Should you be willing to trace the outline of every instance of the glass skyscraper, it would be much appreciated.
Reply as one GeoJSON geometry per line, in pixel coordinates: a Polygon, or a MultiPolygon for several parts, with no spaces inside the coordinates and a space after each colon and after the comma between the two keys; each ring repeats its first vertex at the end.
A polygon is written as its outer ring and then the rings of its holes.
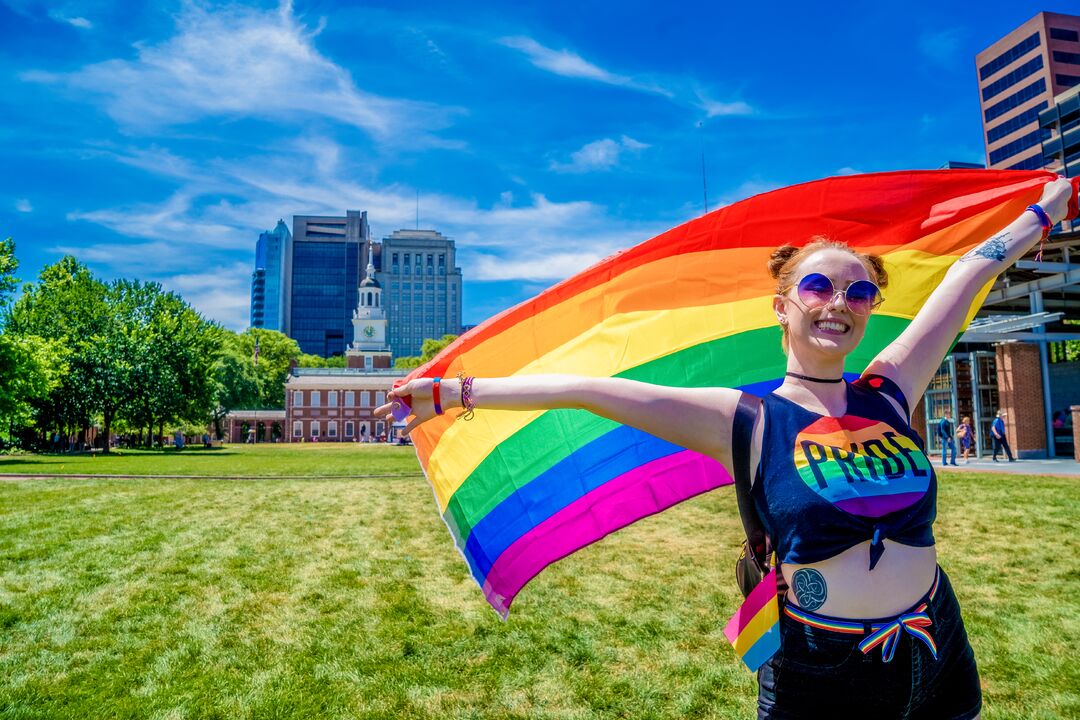
{"type": "Polygon", "coordinates": [[[285,222],[281,219],[273,230],[261,232],[256,247],[255,269],[252,275],[252,282],[250,312],[250,325],[254,327],[280,331],[283,327],[284,321],[283,313],[284,307],[282,290],[285,257],[290,248],[291,234],[285,222]]]}
{"type": "Polygon", "coordinates": [[[358,288],[361,278],[361,271],[366,265],[370,237],[366,212],[348,211],[346,217],[294,216],[291,252],[286,255],[287,259],[284,276],[284,313],[286,321],[283,331],[298,343],[302,352],[327,357],[343,354],[352,340],[352,314],[358,304],[358,288]]]}

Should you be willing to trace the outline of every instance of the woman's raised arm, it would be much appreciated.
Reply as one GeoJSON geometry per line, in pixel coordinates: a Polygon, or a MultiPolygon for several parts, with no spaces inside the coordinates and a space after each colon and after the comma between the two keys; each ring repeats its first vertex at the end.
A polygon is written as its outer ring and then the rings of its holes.
{"type": "MultiPolygon", "coordinates": [[[[898,384],[913,407],[926,388],[961,328],[978,291],[1031,249],[1041,237],[1044,228],[1036,212],[1025,211],[1019,218],[963,256],[949,268],[945,278],[898,339],[880,352],[867,368],[866,372],[886,376],[898,384]]],[[[1073,190],[1069,181],[1060,178],[1046,184],[1038,204],[1049,217],[1051,224],[1056,224],[1066,217],[1073,190]]]]}
{"type": "MultiPolygon", "coordinates": [[[[740,392],[723,388],[678,388],[616,378],[596,378],[568,375],[529,375],[504,378],[478,378],[473,382],[471,396],[476,408],[491,410],[542,410],[564,408],[583,409],[620,423],[634,427],[681,446],[715,458],[731,470],[730,451],[732,423],[740,392]]],[[[393,402],[400,397],[410,396],[413,418],[406,428],[408,432],[435,416],[432,394],[433,379],[417,378],[389,393],[385,404],[376,409],[376,415],[389,419],[393,402]]],[[[440,399],[443,410],[461,406],[460,385],[456,378],[446,378],[440,382],[440,399]]]]}

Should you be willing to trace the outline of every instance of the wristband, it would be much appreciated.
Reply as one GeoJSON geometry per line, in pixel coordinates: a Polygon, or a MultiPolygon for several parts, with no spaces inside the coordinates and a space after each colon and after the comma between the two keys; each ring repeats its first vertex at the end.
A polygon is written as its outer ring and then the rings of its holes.
{"type": "Polygon", "coordinates": [[[1044,230],[1047,231],[1051,228],[1053,224],[1044,209],[1037,204],[1034,204],[1027,206],[1026,211],[1031,211],[1037,216],[1044,230]]]}
{"type": "Polygon", "coordinates": [[[440,389],[441,377],[438,376],[434,378],[432,387],[434,408],[437,415],[443,415],[443,410],[441,404],[441,396],[440,389]]]}

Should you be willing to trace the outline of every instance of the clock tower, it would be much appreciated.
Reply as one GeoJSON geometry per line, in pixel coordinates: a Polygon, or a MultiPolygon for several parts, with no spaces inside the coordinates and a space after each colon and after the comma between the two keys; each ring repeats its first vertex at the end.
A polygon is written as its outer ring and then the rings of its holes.
{"type": "Polygon", "coordinates": [[[374,276],[375,270],[370,254],[365,276],[359,285],[358,292],[359,300],[358,305],[352,316],[353,334],[353,341],[346,352],[348,367],[368,369],[391,367],[391,353],[387,340],[386,328],[387,324],[385,309],[382,302],[382,291],[380,285],[374,276]]]}

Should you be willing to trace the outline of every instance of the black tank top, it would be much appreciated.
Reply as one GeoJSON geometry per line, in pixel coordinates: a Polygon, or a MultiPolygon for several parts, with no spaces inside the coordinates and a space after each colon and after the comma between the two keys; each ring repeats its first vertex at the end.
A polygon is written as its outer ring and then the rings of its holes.
{"type": "Polygon", "coordinates": [[[871,571],[884,551],[883,539],[923,548],[934,545],[932,525],[936,515],[936,475],[920,438],[878,389],[884,379],[873,375],[847,384],[847,414],[838,418],[819,415],[773,393],[764,397],[764,430],[761,458],[752,492],[756,506],[781,562],[800,564],[818,563],[869,539],[871,571]]]}

